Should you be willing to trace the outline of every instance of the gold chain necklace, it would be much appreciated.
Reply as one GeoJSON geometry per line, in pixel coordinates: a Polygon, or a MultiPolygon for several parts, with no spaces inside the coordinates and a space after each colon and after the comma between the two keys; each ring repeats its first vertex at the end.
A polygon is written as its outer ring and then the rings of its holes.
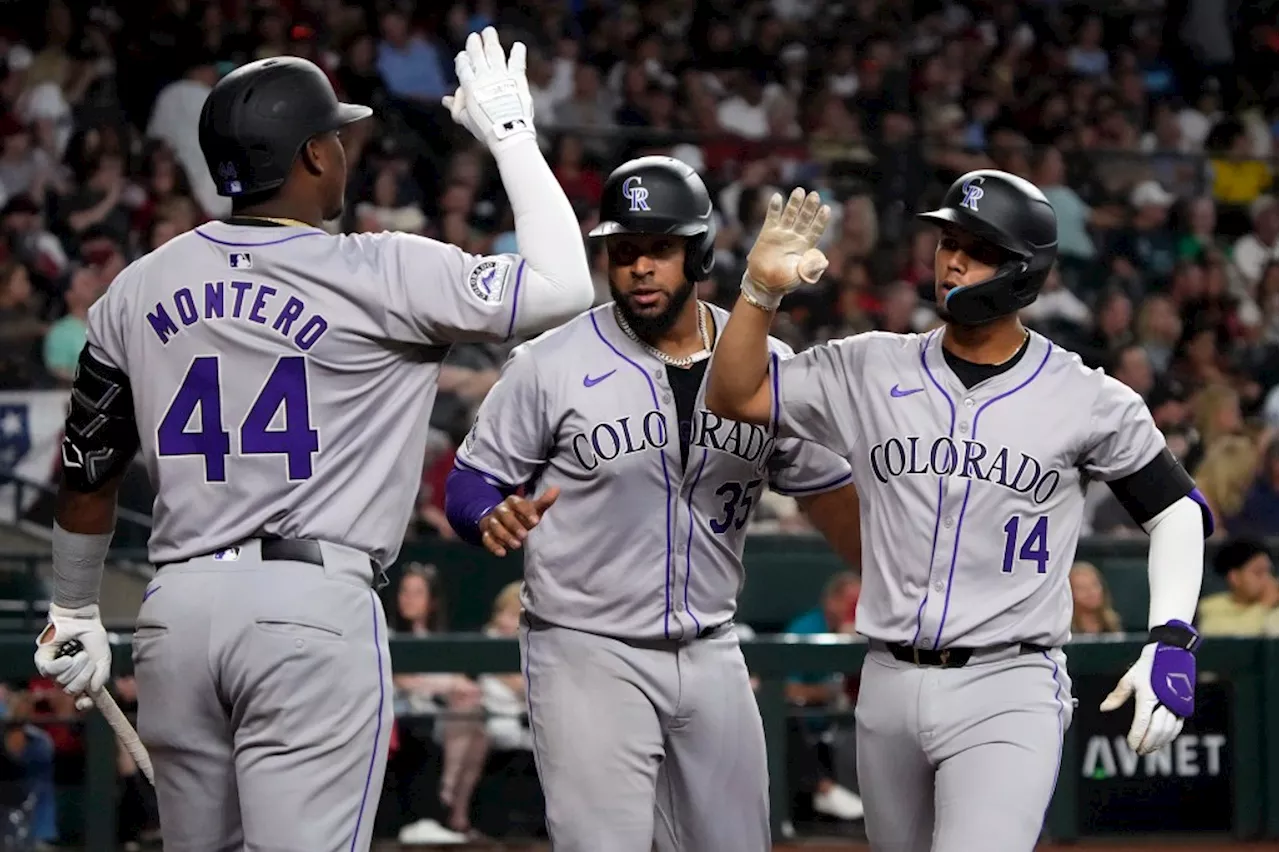
{"type": "Polygon", "coordinates": [[[686,356],[677,357],[671,356],[642,340],[626,321],[615,302],[614,309],[615,319],[623,332],[634,342],[655,358],[669,365],[679,367],[687,367],[710,356],[711,345],[707,331],[705,317],[706,307],[699,301],[698,306],[698,332],[703,348],[699,351],[686,356]]]}

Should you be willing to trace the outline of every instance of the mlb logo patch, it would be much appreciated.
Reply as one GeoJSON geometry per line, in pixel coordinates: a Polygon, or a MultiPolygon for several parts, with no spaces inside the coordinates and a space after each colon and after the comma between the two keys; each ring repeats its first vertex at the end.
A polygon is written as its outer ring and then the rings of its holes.
{"type": "Polygon", "coordinates": [[[486,304],[498,304],[502,302],[508,275],[512,262],[506,258],[496,257],[483,259],[472,270],[468,277],[468,287],[474,296],[486,304]]]}
{"type": "Polygon", "coordinates": [[[234,546],[214,553],[213,557],[215,561],[239,561],[241,551],[238,546],[234,546]]]}
{"type": "Polygon", "coordinates": [[[252,268],[252,263],[251,254],[247,253],[229,253],[228,258],[229,266],[234,269],[248,269],[252,268]]]}

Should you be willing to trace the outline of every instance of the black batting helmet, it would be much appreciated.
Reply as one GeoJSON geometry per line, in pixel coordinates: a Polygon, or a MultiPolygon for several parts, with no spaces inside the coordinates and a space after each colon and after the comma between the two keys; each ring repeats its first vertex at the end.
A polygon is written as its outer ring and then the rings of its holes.
{"type": "Polygon", "coordinates": [[[712,213],[712,204],[707,188],[695,170],[679,160],[664,156],[647,156],[624,163],[611,173],[603,188],[599,223],[588,235],[595,238],[616,234],[669,234],[687,237],[684,273],[689,282],[707,280],[714,266],[716,228],[712,213]]]}
{"type": "Polygon", "coordinates": [[[1043,193],[1031,183],[1017,176],[998,170],[978,170],[963,175],[949,188],[939,209],[919,214],[920,219],[943,225],[950,224],[1004,250],[1010,256],[989,280],[951,290],[946,297],[945,306],[955,321],[965,325],[977,325],[1016,312],[1035,301],[1057,257],[1057,228],[1055,212],[1043,193]]]}
{"type": "Polygon", "coordinates": [[[371,108],[339,102],[327,77],[314,63],[298,57],[279,57],[252,62],[234,70],[216,84],[203,105],[199,121],[199,143],[220,196],[242,196],[273,190],[283,185],[302,146],[311,138],[372,115],[371,108]]]}

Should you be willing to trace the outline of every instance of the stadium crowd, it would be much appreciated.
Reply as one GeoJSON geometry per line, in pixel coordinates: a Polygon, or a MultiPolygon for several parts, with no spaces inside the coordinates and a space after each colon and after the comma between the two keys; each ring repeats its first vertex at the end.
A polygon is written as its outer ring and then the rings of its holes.
{"type": "MultiPolygon", "coordinates": [[[[344,137],[352,170],[347,212],[333,231],[411,230],[482,254],[516,251],[513,223],[493,164],[438,104],[454,87],[452,59],[467,33],[489,24],[530,47],[528,71],[543,146],[587,233],[609,169],[639,153],[665,153],[694,165],[714,192],[719,227],[715,276],[699,288],[703,299],[730,304],[770,193],[800,184],[820,191],[837,214],[823,248],[832,262],[822,281],[787,298],[775,331],[795,348],[870,329],[923,331],[938,321],[929,303],[935,233],[913,220],[959,173],[988,165],[1014,172],[1043,187],[1059,217],[1060,263],[1024,321],[1137,390],[1215,511],[1220,538],[1274,537],[1278,527],[1277,420],[1277,40],[1275,3],[1137,0],[1090,4],[1044,0],[647,0],[551,0],[391,3],[344,0],[166,0],[124,2],[7,3],[0,41],[0,389],[67,387],[84,339],[86,312],[128,262],[192,227],[230,212],[207,173],[195,131],[201,103],[220,75],[246,61],[289,53],[323,66],[343,98],[375,107],[375,121],[353,127],[344,137]]],[[[392,770],[405,814],[425,797],[422,837],[469,831],[472,798],[489,747],[524,748],[518,682],[404,675],[397,682],[405,710],[447,707],[461,715],[418,741],[406,725],[392,770]],[[429,783],[416,769],[437,739],[444,757],[429,783]],[[515,708],[482,724],[465,715],[480,706],[515,708]]],[[[455,346],[444,368],[413,535],[453,538],[443,512],[443,481],[477,404],[497,379],[507,347],[455,346]]],[[[1214,618],[1230,624],[1233,612],[1259,632],[1275,622],[1275,577],[1245,542],[1217,568],[1234,579],[1214,618]]],[[[397,605],[405,632],[434,630],[429,571],[405,574],[397,605]]],[[[1072,574],[1084,633],[1114,629],[1097,572],[1085,564],[1072,574]]],[[[1105,487],[1091,493],[1087,534],[1140,535],[1105,487]]],[[[753,520],[760,532],[803,531],[807,525],[790,499],[770,494],[753,520]]],[[[510,630],[510,596],[495,603],[491,631],[510,630]]],[[[602,253],[592,252],[599,301],[609,299],[602,253]]],[[[815,613],[810,626],[850,629],[851,621],[815,613]]]]}

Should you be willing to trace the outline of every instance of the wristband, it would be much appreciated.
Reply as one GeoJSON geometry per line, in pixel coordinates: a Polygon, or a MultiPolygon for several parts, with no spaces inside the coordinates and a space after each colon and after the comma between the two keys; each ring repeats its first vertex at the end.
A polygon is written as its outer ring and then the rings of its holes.
{"type": "Polygon", "coordinates": [[[768,290],[751,279],[748,274],[744,273],[741,284],[741,291],[744,298],[751,305],[767,312],[773,312],[777,310],[785,293],[779,293],[768,290]]]}
{"type": "Polygon", "coordinates": [[[1194,628],[1183,622],[1175,620],[1163,625],[1156,626],[1149,631],[1148,642],[1153,642],[1185,650],[1194,653],[1201,644],[1201,638],[1194,628]]]}

